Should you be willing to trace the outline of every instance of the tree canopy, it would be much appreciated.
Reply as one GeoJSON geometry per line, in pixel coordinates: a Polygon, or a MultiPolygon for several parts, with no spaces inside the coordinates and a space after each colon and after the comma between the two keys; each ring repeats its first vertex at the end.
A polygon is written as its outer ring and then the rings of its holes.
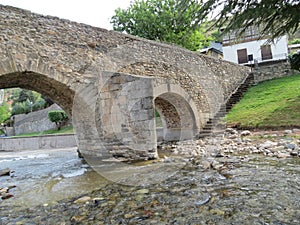
{"type": "MultiPolygon", "coordinates": [[[[269,36],[271,40],[272,40],[285,34],[292,34],[298,30],[300,21],[300,0],[225,0],[206,0],[200,11],[199,21],[213,13],[215,20],[215,25],[220,28],[224,28],[224,32],[229,32],[233,30],[237,31],[240,35],[249,27],[255,25],[259,25],[260,33],[261,36],[269,36]]],[[[188,3],[190,0],[182,0],[188,3]]]]}
{"type": "Polygon", "coordinates": [[[197,50],[208,45],[211,40],[213,40],[212,36],[206,34],[203,24],[196,22],[200,16],[201,2],[200,0],[191,0],[187,1],[183,0],[136,0],[126,9],[121,9],[119,8],[115,10],[115,15],[110,19],[114,30],[141,37],[153,40],[176,44],[191,50],[197,50]]]}
{"type": "Polygon", "coordinates": [[[8,100],[12,100],[12,106],[11,115],[15,115],[24,113],[28,113],[33,111],[37,111],[46,107],[47,103],[42,95],[34,91],[29,90],[25,89],[15,88],[11,88],[13,89],[8,89],[6,90],[8,95],[9,95],[8,100]]]}
{"type": "Polygon", "coordinates": [[[58,129],[59,130],[60,130],[62,125],[63,125],[63,123],[67,121],[68,117],[66,113],[62,110],[53,110],[48,112],[48,117],[50,121],[55,123],[58,129]]]}

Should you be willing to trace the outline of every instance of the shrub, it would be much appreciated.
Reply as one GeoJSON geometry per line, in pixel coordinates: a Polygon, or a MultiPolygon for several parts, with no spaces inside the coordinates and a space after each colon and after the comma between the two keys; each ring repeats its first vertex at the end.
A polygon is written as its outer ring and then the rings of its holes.
{"type": "Polygon", "coordinates": [[[32,106],[32,111],[37,111],[45,108],[46,104],[46,101],[45,100],[41,98],[42,99],[37,100],[32,106]]]}
{"type": "Polygon", "coordinates": [[[290,64],[291,64],[291,68],[296,70],[300,71],[300,51],[298,52],[293,54],[289,56],[290,64]]]}
{"type": "Polygon", "coordinates": [[[59,129],[57,130],[60,130],[62,125],[63,125],[64,122],[67,121],[68,117],[66,113],[62,110],[53,110],[48,112],[48,117],[50,121],[55,123],[57,128],[59,129]]]}
{"type": "Polygon", "coordinates": [[[13,115],[22,114],[26,112],[25,109],[25,104],[23,103],[16,103],[12,108],[11,115],[13,115]]]}

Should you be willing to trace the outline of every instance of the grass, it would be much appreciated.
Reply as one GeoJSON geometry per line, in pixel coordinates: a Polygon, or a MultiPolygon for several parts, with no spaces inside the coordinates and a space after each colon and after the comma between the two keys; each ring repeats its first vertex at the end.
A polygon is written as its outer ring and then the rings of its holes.
{"type": "Polygon", "coordinates": [[[41,132],[37,132],[21,134],[20,135],[12,136],[9,138],[20,137],[29,137],[36,136],[49,135],[66,134],[72,134],[74,133],[73,126],[69,126],[67,127],[61,128],[60,130],[54,129],[49,130],[41,132]]]}
{"type": "Polygon", "coordinates": [[[300,74],[263,82],[249,89],[239,103],[237,103],[227,115],[226,118],[227,125],[242,128],[269,128],[292,127],[300,127],[300,74]]]}

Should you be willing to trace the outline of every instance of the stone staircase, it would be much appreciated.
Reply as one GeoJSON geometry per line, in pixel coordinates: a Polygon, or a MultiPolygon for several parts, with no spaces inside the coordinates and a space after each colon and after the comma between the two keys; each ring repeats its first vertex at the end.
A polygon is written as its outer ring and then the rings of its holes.
{"type": "Polygon", "coordinates": [[[230,111],[235,104],[240,101],[240,100],[248,89],[250,87],[254,84],[254,74],[250,73],[244,80],[241,84],[231,95],[220,108],[218,112],[213,117],[208,120],[206,124],[200,132],[198,136],[200,138],[202,138],[210,136],[215,136],[222,135],[224,132],[225,127],[225,123],[222,123],[222,119],[224,118],[228,111],[230,111]]]}

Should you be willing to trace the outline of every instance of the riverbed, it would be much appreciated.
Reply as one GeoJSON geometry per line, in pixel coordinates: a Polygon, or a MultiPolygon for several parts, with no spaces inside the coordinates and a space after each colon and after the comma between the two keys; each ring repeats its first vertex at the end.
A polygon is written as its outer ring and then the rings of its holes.
{"type": "MultiPolygon", "coordinates": [[[[29,173],[10,167],[14,170],[13,177],[6,179],[7,184],[17,183],[17,188],[12,190],[15,196],[7,200],[0,202],[0,224],[106,224],[199,224],[220,225],[224,224],[295,225],[300,225],[300,157],[272,157],[262,154],[248,154],[200,155],[189,157],[179,155],[166,157],[162,160],[138,165],[144,170],[149,171],[159,165],[166,168],[170,165],[181,162],[180,166],[172,175],[158,182],[135,186],[125,185],[106,181],[81,160],[77,158],[76,151],[70,150],[66,152],[39,153],[29,159],[11,161],[6,165],[17,165],[18,161],[24,162],[15,168],[28,168],[29,173]],[[31,180],[34,191],[25,194],[20,190],[24,188],[29,191],[31,180]],[[22,200],[24,194],[29,196],[22,200]],[[50,182],[50,189],[46,184],[50,182]],[[57,157],[61,153],[63,157],[57,157]],[[56,199],[52,199],[57,194],[56,199]]],[[[138,174],[134,175],[138,179],[138,174]]],[[[1,177],[1,186],[3,181],[1,177]]]]}
{"type": "MultiPolygon", "coordinates": [[[[115,184],[105,186],[96,191],[82,195],[86,200],[76,202],[80,197],[66,199],[57,203],[46,204],[36,207],[27,207],[26,210],[10,206],[6,202],[0,206],[1,224],[47,224],[104,224],[296,224],[300,224],[300,172],[299,159],[287,159],[277,160],[260,156],[253,156],[245,162],[240,162],[236,159],[225,160],[221,162],[226,164],[226,169],[219,171],[211,169],[206,170],[196,165],[201,163],[195,160],[181,170],[173,177],[166,180],[162,183],[149,186],[137,187],[132,187],[115,184]]],[[[13,198],[9,201],[19,201],[13,198]]],[[[35,194],[31,198],[36,198],[35,194]]]]}

